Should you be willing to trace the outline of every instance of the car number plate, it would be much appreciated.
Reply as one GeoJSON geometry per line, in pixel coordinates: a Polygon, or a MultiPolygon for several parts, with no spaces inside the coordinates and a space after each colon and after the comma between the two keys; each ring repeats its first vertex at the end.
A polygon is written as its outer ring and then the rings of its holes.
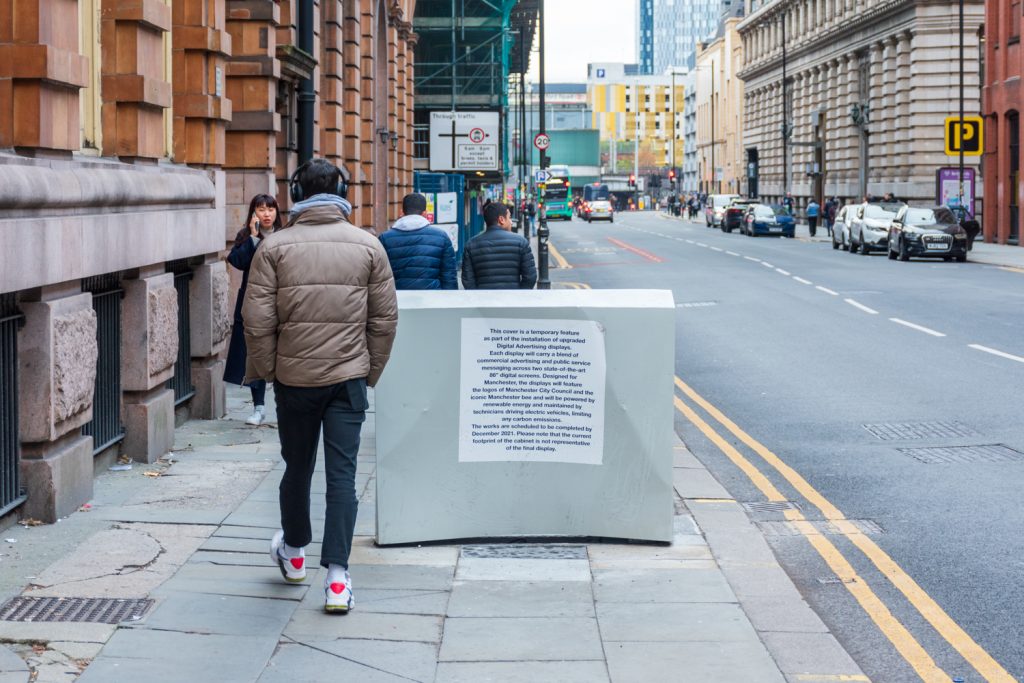
{"type": "Polygon", "coordinates": [[[768,227],[771,231],[775,231],[780,232],[783,230],[783,227],[778,225],[772,225],[768,227]]]}
{"type": "Polygon", "coordinates": [[[949,247],[949,245],[942,243],[927,243],[926,248],[930,250],[947,250],[949,247]]]}

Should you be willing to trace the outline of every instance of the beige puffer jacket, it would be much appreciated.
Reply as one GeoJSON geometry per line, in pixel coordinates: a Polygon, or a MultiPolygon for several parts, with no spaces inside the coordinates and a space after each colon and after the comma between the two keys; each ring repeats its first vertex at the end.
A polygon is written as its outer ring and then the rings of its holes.
{"type": "Polygon", "coordinates": [[[395,286],[387,255],[377,237],[346,222],[337,206],[307,208],[286,230],[278,231],[265,240],[253,259],[242,312],[247,348],[246,379],[276,379],[288,386],[303,387],[326,386],[365,376],[370,387],[376,384],[388,360],[397,328],[397,304],[395,286]]]}

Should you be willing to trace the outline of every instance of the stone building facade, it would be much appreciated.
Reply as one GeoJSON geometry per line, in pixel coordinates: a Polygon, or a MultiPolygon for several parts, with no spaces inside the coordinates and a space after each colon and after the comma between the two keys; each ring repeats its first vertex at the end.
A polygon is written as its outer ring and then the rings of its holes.
{"type": "Polygon", "coordinates": [[[1021,222],[1020,205],[1022,196],[1020,168],[1024,167],[1021,143],[1020,115],[1024,105],[1024,90],[1021,85],[1021,78],[1024,74],[1024,53],[1020,47],[1022,13],[1019,0],[991,0],[985,3],[985,28],[984,57],[983,110],[985,121],[985,143],[984,158],[986,219],[982,224],[986,241],[1020,245],[1021,222]]]}
{"type": "Polygon", "coordinates": [[[743,46],[736,29],[740,19],[730,18],[723,22],[720,36],[709,43],[699,45],[696,60],[696,142],[699,189],[707,194],[718,193],[742,194],[746,192],[746,179],[744,175],[743,148],[744,114],[744,82],[737,76],[743,65],[743,46]]]}
{"type": "Polygon", "coordinates": [[[350,176],[355,224],[382,229],[397,214],[401,196],[412,186],[413,0],[0,0],[0,518],[14,514],[53,522],[91,498],[93,474],[120,456],[151,463],[172,448],[176,418],[219,418],[224,414],[223,359],[230,332],[234,273],[224,262],[225,249],[243,223],[251,195],[273,193],[287,212],[287,180],[299,162],[301,136],[308,132],[312,153],[342,165],[350,176]],[[311,27],[312,50],[300,50],[302,26],[311,27]],[[305,102],[312,102],[312,129],[298,116],[305,102]]]}
{"type": "MultiPolygon", "coordinates": [[[[775,202],[789,189],[801,206],[811,197],[838,196],[847,200],[892,192],[901,199],[923,203],[935,202],[937,169],[957,163],[943,152],[944,117],[956,114],[958,72],[957,13],[954,5],[924,0],[749,0],[748,15],[738,29],[744,45],[745,64],[740,76],[746,82],[744,147],[761,196],[775,202]],[[783,78],[783,39],[786,45],[787,98],[784,117],[783,78]],[[784,123],[790,134],[784,150],[784,123]]],[[[984,6],[980,0],[966,0],[965,73],[967,112],[977,111],[979,104],[979,30],[984,6]]],[[[968,167],[977,167],[976,159],[967,161],[968,167]]]]}

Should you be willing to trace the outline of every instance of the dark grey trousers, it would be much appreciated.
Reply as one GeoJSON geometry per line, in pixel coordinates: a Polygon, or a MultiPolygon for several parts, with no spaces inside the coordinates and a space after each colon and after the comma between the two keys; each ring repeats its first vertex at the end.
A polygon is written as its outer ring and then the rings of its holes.
{"type": "Polygon", "coordinates": [[[320,565],[339,564],[347,569],[356,519],[358,504],[355,488],[355,476],[361,429],[368,406],[366,379],[360,378],[329,386],[308,388],[287,386],[276,381],[274,385],[280,441],[286,468],[279,487],[281,521],[285,543],[294,547],[304,547],[312,541],[310,514],[310,488],[316,462],[318,444],[322,427],[324,439],[326,481],[326,517],[320,565]]]}

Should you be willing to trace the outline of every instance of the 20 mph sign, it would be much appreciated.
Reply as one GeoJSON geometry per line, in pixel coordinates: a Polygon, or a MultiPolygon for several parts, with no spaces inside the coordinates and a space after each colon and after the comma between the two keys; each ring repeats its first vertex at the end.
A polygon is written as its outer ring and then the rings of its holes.
{"type": "Polygon", "coordinates": [[[540,150],[545,150],[549,148],[550,144],[550,139],[548,135],[544,133],[539,133],[535,136],[534,143],[535,147],[540,150]]]}

